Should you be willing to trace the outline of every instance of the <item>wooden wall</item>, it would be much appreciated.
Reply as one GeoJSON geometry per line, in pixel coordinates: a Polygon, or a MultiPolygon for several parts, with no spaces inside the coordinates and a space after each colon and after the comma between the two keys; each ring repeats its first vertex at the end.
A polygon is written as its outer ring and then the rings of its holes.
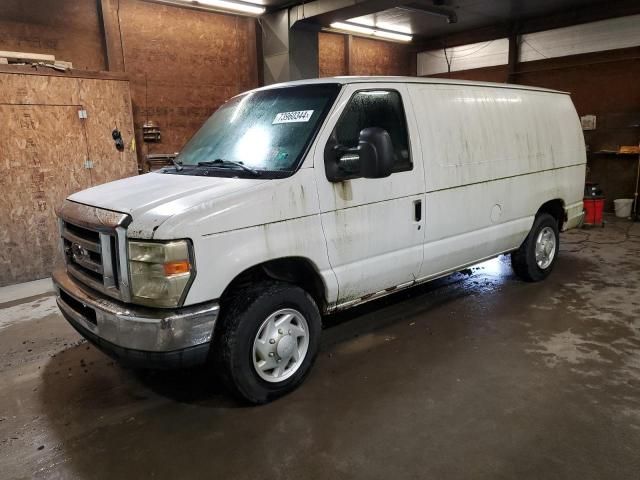
{"type": "Polygon", "coordinates": [[[3,126],[3,140],[0,144],[0,190],[4,199],[0,205],[0,286],[47,277],[59,259],[59,237],[55,211],[69,194],[101,183],[137,174],[136,152],[132,150],[133,128],[128,80],[117,79],[85,78],[70,75],[21,73],[0,73],[0,122],[3,126]],[[111,134],[114,124],[120,129],[127,148],[121,153],[115,147],[111,134]],[[86,110],[87,118],[81,120],[77,112],[82,109],[86,110]],[[93,168],[85,168],[85,160],[92,161],[93,168]]]}
{"type": "Polygon", "coordinates": [[[0,241],[5,248],[0,254],[0,286],[48,276],[56,259],[58,239],[54,210],[69,193],[136,173],[146,153],[172,153],[179,150],[215,109],[231,96],[258,85],[255,19],[169,6],[137,0],[0,0],[0,50],[54,54],[57,59],[73,62],[74,70],[65,74],[57,74],[50,69],[10,66],[0,67],[0,121],[4,129],[4,141],[0,143],[0,185],[6,200],[0,205],[0,241]],[[142,142],[142,125],[148,118],[161,126],[162,143],[146,145],[142,142]],[[110,132],[117,124],[128,147],[124,154],[116,151],[110,132]],[[117,80],[103,80],[114,75],[90,73],[110,69],[122,73],[117,80]],[[80,121],[76,112],[81,105],[88,111],[89,118],[80,121]],[[83,168],[86,157],[93,161],[94,169],[83,168]],[[26,75],[25,71],[44,74],[40,76],[26,75]]]}
{"type": "Polygon", "coordinates": [[[351,64],[352,66],[350,74],[355,75],[415,75],[415,71],[412,71],[411,66],[412,65],[410,48],[407,44],[403,44],[370,39],[358,37],[353,37],[351,56],[351,64]]]}
{"type": "MultiPolygon", "coordinates": [[[[258,86],[258,66],[256,46],[255,19],[195,10],[152,3],[138,0],[0,0],[0,49],[54,54],[61,60],[71,61],[76,69],[107,70],[108,51],[100,16],[113,23],[109,45],[124,61],[124,70],[130,77],[139,160],[147,153],[171,153],[179,150],[206,118],[228,98],[242,91],[258,86]],[[147,118],[157,123],[162,131],[162,143],[147,146],[142,143],[141,128],[147,118]]],[[[111,66],[121,71],[121,64],[111,66]]]]}
{"type": "Polygon", "coordinates": [[[415,75],[415,54],[409,45],[334,33],[319,32],[319,77],[344,75],[415,75]]]}
{"type": "Polygon", "coordinates": [[[343,76],[348,74],[348,59],[346,55],[348,36],[346,35],[324,32],[319,32],[318,39],[319,77],[343,76]]]}
{"type": "Polygon", "coordinates": [[[101,29],[96,0],[0,0],[0,50],[17,51],[52,54],[61,60],[73,62],[74,68],[88,70],[106,70],[104,58],[101,29]]]}
{"type": "MultiPolygon", "coordinates": [[[[585,141],[589,148],[588,163],[588,180],[599,183],[607,196],[607,210],[613,210],[613,200],[617,198],[633,198],[638,156],[608,155],[594,153],[603,150],[615,150],[621,145],[637,145],[640,140],[640,63],[640,47],[548,59],[518,64],[515,83],[538,86],[570,92],[579,115],[595,114],[597,118],[597,130],[585,132],[585,141]]],[[[508,71],[505,65],[434,75],[438,77],[501,82],[507,81],[508,71]]]]}
{"type": "Polygon", "coordinates": [[[258,83],[255,31],[255,20],[250,18],[192,10],[135,0],[121,0],[120,21],[124,51],[125,70],[131,77],[134,120],[139,145],[143,146],[140,129],[147,118],[158,124],[162,131],[162,143],[144,145],[141,152],[168,153],[178,151],[210,115],[227,99],[243,91],[256,87],[258,83]]]}

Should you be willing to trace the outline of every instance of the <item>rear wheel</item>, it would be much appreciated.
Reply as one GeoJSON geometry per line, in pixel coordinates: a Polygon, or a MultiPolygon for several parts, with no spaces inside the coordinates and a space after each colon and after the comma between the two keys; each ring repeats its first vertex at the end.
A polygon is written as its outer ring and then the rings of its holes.
{"type": "Polygon", "coordinates": [[[214,348],[218,367],[229,390],[239,398],[254,404],[266,403],[295,389],[304,379],[309,372],[317,354],[321,324],[318,308],[309,294],[299,287],[282,282],[268,281],[236,292],[225,308],[214,348]]]}
{"type": "Polygon", "coordinates": [[[548,276],[552,270],[558,255],[559,247],[559,233],[557,220],[551,214],[543,213],[536,217],[531,230],[520,248],[511,254],[511,261],[514,272],[521,278],[527,281],[533,282],[542,280],[548,276]]]}

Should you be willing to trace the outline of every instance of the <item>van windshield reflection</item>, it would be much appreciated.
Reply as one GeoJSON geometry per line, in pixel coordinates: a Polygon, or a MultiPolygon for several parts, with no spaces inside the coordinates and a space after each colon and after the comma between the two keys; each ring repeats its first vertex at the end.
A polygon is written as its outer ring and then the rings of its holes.
{"type": "Polygon", "coordinates": [[[235,97],[226,103],[212,115],[178,155],[176,162],[185,167],[179,174],[197,174],[198,167],[206,167],[208,175],[228,176],[230,172],[235,176],[248,176],[282,177],[295,172],[316,132],[338,93],[339,84],[317,84],[259,90],[235,97]]]}

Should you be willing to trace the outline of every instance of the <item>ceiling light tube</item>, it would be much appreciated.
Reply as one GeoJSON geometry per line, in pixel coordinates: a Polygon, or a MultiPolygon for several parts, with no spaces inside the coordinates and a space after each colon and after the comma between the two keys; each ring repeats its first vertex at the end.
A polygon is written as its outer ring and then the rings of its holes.
{"type": "Polygon", "coordinates": [[[412,36],[404,33],[394,32],[391,31],[378,29],[350,23],[338,22],[330,23],[330,27],[334,29],[382,38],[399,41],[408,42],[412,40],[412,36]]]}
{"type": "Polygon", "coordinates": [[[248,14],[257,15],[263,14],[266,10],[263,6],[243,2],[239,2],[228,0],[200,0],[192,2],[193,4],[227,10],[240,12],[248,14]]]}
{"type": "Polygon", "coordinates": [[[359,33],[367,35],[374,35],[374,29],[363,26],[344,23],[341,22],[330,23],[330,27],[333,28],[352,32],[359,33]]]}
{"type": "Polygon", "coordinates": [[[393,32],[382,30],[375,30],[373,34],[375,36],[388,39],[408,42],[412,40],[412,36],[406,34],[393,32]]]}

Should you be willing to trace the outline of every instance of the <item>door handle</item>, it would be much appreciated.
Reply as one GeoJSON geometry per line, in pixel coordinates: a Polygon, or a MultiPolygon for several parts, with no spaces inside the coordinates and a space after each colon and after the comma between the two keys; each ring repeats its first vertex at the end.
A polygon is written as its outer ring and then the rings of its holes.
{"type": "Polygon", "coordinates": [[[414,219],[416,222],[420,222],[422,218],[422,200],[415,200],[414,203],[414,219]]]}

